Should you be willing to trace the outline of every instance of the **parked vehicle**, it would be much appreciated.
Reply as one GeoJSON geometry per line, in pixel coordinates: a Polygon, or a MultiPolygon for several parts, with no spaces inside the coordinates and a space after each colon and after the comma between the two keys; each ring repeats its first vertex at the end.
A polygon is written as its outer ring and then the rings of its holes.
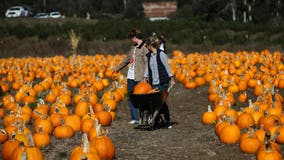
{"type": "Polygon", "coordinates": [[[49,18],[62,18],[62,16],[60,12],[56,11],[54,12],[50,12],[49,14],[49,18]]]}
{"type": "Polygon", "coordinates": [[[47,13],[41,12],[43,13],[36,13],[34,16],[34,18],[49,18],[49,15],[47,13]]]}
{"type": "Polygon", "coordinates": [[[22,6],[12,6],[14,7],[10,7],[5,13],[5,16],[8,18],[16,17],[25,16],[29,16],[29,10],[26,8],[22,6]]]}

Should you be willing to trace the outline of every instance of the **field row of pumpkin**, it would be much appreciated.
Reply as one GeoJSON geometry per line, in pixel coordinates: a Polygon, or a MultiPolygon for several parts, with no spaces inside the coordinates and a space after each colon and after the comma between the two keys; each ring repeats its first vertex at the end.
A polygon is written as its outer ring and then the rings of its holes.
{"type": "Polygon", "coordinates": [[[202,120],[203,124],[210,124],[215,125],[215,132],[222,143],[229,144],[238,144],[241,151],[247,154],[255,154],[257,160],[281,160],[282,158],[279,144],[284,144],[284,115],[282,107],[283,98],[280,92],[284,87],[284,74],[283,55],[279,52],[272,52],[265,50],[261,52],[249,52],[245,51],[234,53],[224,51],[220,52],[214,52],[206,54],[195,53],[185,54],[179,51],[175,51],[171,64],[172,69],[178,81],[184,84],[185,88],[191,89],[208,84],[208,99],[210,103],[208,106],[208,110],[203,113],[202,120]],[[247,92],[251,93],[249,96],[247,92]]]}
{"type": "MultiPolygon", "coordinates": [[[[113,74],[113,67],[121,62],[125,55],[104,55],[98,54],[94,56],[75,56],[65,57],[59,56],[42,58],[36,57],[0,59],[0,64],[1,87],[3,91],[0,110],[1,126],[0,142],[2,143],[2,158],[6,160],[17,159],[44,159],[40,149],[50,144],[50,137],[53,136],[57,139],[63,139],[72,138],[76,132],[82,136],[82,145],[75,148],[69,154],[69,159],[114,159],[115,149],[111,139],[107,135],[107,128],[115,120],[117,105],[126,95],[126,79],[121,73],[113,74]]],[[[284,67],[281,52],[272,53],[267,50],[260,52],[249,52],[245,51],[234,53],[223,51],[204,54],[198,53],[185,54],[178,50],[173,52],[173,58],[169,59],[172,71],[178,82],[183,84],[188,89],[193,89],[200,86],[208,85],[208,100],[212,103],[208,105],[208,111],[204,112],[202,119],[203,124],[214,124],[217,135],[222,143],[231,144],[239,144],[241,151],[250,154],[255,154],[258,160],[262,160],[266,156],[272,156],[276,160],[281,159],[279,143],[284,144],[284,118],[282,110],[283,97],[278,90],[284,89],[284,67]],[[252,97],[247,96],[247,92],[253,93],[252,97]]]]}
{"type": "Polygon", "coordinates": [[[51,144],[51,135],[57,139],[71,139],[78,132],[82,137],[82,145],[74,148],[68,156],[70,160],[91,159],[113,159],[115,155],[115,148],[113,142],[108,136],[107,128],[115,120],[117,105],[126,95],[126,83],[125,78],[121,73],[113,74],[111,69],[124,58],[124,55],[98,55],[92,56],[81,56],[75,55],[68,57],[57,56],[45,58],[33,57],[0,59],[0,64],[1,88],[3,91],[1,98],[0,117],[2,122],[0,131],[0,143],[2,143],[2,159],[6,160],[31,159],[41,160],[45,158],[40,149],[51,144]]]}

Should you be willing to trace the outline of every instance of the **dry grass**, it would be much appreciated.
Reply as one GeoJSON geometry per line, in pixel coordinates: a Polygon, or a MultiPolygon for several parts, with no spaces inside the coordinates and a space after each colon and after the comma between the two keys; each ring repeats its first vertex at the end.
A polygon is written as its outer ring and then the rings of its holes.
{"type": "Polygon", "coordinates": [[[70,43],[71,47],[71,53],[74,54],[72,55],[77,54],[78,45],[80,40],[80,37],[75,33],[73,29],[72,28],[69,32],[70,43]]]}

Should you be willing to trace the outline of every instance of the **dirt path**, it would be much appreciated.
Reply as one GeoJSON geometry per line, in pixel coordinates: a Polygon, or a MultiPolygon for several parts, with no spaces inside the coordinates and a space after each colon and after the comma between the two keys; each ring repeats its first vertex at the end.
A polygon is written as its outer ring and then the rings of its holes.
{"type": "Polygon", "coordinates": [[[204,159],[217,160],[251,160],[256,159],[254,155],[242,154],[237,145],[229,145],[221,144],[214,132],[214,126],[204,126],[201,122],[201,115],[206,110],[209,103],[207,99],[207,87],[201,87],[194,90],[185,90],[182,85],[178,83],[171,93],[171,97],[169,97],[170,112],[173,121],[178,123],[170,129],[160,129],[152,131],[145,131],[134,129],[134,126],[127,123],[129,115],[128,107],[126,101],[123,101],[117,112],[117,119],[109,129],[110,131],[110,135],[116,147],[116,159],[121,160],[150,160],[148,159],[159,160],[171,159],[180,160],[184,159],[193,160],[200,160],[204,159]]]}
{"type": "MultiPolygon", "coordinates": [[[[238,145],[229,145],[221,144],[218,138],[215,134],[213,125],[203,125],[201,122],[202,113],[207,110],[208,100],[207,87],[202,87],[192,90],[185,89],[181,84],[177,84],[170,93],[169,101],[170,110],[172,121],[177,122],[171,129],[160,129],[152,131],[148,131],[135,129],[133,125],[128,125],[129,117],[129,110],[125,99],[119,104],[117,112],[117,118],[108,129],[116,150],[115,160],[200,160],[254,160],[255,156],[242,153],[241,152],[238,145]]],[[[71,152],[75,147],[81,145],[81,133],[77,132],[75,136],[70,139],[56,139],[51,135],[51,144],[41,150],[46,160],[68,160],[71,152]]],[[[284,153],[284,147],[282,144],[281,148],[282,156],[284,153]]],[[[2,159],[0,154],[0,160],[2,159]]]]}

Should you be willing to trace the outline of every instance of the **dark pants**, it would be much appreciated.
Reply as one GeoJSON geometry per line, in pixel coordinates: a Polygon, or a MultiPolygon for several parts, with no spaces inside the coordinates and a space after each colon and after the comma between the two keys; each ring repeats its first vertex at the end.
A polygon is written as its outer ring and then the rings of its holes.
{"type": "Polygon", "coordinates": [[[170,118],[169,109],[167,103],[165,102],[162,107],[159,113],[161,115],[163,115],[163,117],[162,117],[165,122],[170,122],[170,118]]]}
{"type": "MultiPolygon", "coordinates": [[[[167,101],[165,101],[161,108],[159,112],[159,116],[154,120],[157,121],[160,119],[158,118],[163,118],[163,121],[167,122],[165,123],[170,122],[170,115],[168,106],[166,102],[167,101]]],[[[170,84],[166,83],[164,84],[156,85],[152,85],[153,90],[154,89],[157,88],[161,91],[163,92],[167,92],[166,91],[169,85],[170,84]]]]}
{"type": "MultiPolygon", "coordinates": [[[[132,120],[136,120],[138,121],[139,119],[138,112],[137,108],[135,108],[131,101],[129,95],[127,99],[128,101],[128,105],[130,109],[131,119],[132,120]]],[[[134,87],[139,83],[135,81],[130,79],[127,79],[127,84],[128,94],[129,94],[133,93],[134,87]]]]}

